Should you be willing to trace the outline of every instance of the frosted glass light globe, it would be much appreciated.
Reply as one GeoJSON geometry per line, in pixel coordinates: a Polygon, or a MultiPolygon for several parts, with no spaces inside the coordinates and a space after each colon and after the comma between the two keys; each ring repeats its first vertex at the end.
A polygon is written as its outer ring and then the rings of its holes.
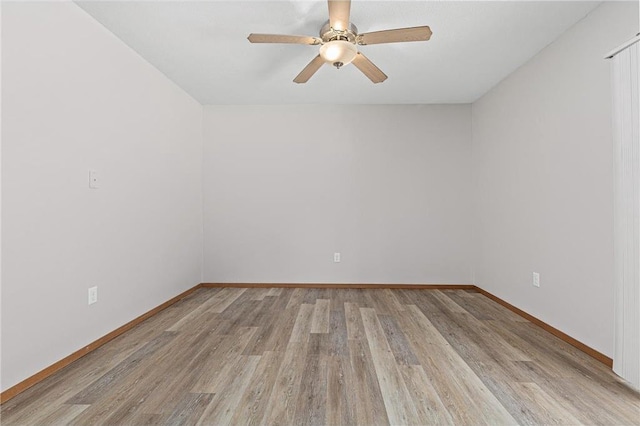
{"type": "Polygon", "coordinates": [[[335,40],[323,44],[320,48],[320,56],[327,62],[339,68],[352,62],[358,53],[356,45],[348,41],[342,40],[335,40]]]}

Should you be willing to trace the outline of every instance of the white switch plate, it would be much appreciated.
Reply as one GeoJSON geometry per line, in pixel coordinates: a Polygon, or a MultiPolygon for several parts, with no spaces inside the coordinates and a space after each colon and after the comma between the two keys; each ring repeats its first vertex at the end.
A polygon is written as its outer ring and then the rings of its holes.
{"type": "Polygon", "coordinates": [[[98,172],[95,170],[89,170],[89,187],[95,189],[99,188],[99,181],[98,172]]]}
{"type": "Polygon", "coordinates": [[[540,277],[539,273],[535,272],[533,272],[533,280],[532,282],[533,286],[538,287],[540,287],[540,277]]]}
{"type": "Polygon", "coordinates": [[[95,286],[88,289],[88,304],[90,305],[96,303],[98,299],[98,290],[97,286],[95,286]]]}
{"type": "Polygon", "coordinates": [[[335,263],[339,263],[341,260],[341,254],[339,253],[334,253],[334,261],[335,263]]]}

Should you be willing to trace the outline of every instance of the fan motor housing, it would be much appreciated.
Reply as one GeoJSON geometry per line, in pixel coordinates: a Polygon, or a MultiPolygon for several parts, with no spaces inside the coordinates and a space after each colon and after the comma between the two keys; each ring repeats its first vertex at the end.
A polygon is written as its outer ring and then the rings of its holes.
{"type": "Polygon", "coordinates": [[[320,36],[324,43],[335,40],[344,40],[356,44],[358,33],[357,27],[353,24],[349,23],[348,29],[343,31],[337,30],[332,29],[328,20],[327,20],[320,30],[320,36]]]}

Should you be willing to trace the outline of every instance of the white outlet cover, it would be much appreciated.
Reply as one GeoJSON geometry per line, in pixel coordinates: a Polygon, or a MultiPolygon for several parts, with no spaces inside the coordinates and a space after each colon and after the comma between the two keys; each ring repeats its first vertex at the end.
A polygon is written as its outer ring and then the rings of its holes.
{"type": "Polygon", "coordinates": [[[533,272],[533,280],[532,282],[533,286],[538,287],[540,287],[540,274],[536,272],[533,272]]]}
{"type": "Polygon", "coordinates": [[[335,263],[339,263],[341,260],[341,253],[336,253],[338,252],[334,253],[334,261],[335,263]]]}
{"type": "Polygon", "coordinates": [[[88,304],[90,305],[96,303],[98,299],[98,291],[97,286],[95,286],[88,289],[88,304]]]}

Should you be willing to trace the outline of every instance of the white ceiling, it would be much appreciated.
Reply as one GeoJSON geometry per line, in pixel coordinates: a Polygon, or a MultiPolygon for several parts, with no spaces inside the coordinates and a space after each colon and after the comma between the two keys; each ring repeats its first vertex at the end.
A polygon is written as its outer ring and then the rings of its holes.
{"type": "Polygon", "coordinates": [[[251,44],[245,39],[250,32],[304,35],[316,35],[328,16],[326,0],[254,1],[77,1],[80,6],[196,99],[204,104],[386,104],[470,103],[477,99],[596,7],[600,2],[554,1],[525,2],[521,1],[352,1],[351,20],[361,33],[392,28],[429,25],[434,33],[430,41],[362,46],[361,51],[390,77],[384,83],[374,85],[352,65],[337,70],[325,64],[306,84],[296,84],[291,81],[317,53],[318,46],[251,44]]]}

